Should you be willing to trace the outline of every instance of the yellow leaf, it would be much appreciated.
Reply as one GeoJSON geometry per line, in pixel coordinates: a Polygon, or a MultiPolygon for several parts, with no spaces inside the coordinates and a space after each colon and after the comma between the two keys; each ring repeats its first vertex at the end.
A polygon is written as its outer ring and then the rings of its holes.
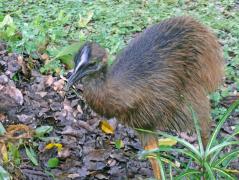
{"type": "Polygon", "coordinates": [[[233,169],[225,169],[225,171],[230,173],[239,174],[239,170],[233,169]]]}
{"type": "Polygon", "coordinates": [[[61,152],[62,148],[62,144],[58,143],[50,143],[46,145],[45,148],[45,149],[49,149],[48,150],[53,148],[56,147],[58,151],[58,153],[61,152]]]}
{"type": "Polygon", "coordinates": [[[100,127],[103,132],[107,134],[113,134],[114,132],[114,128],[109,124],[107,120],[102,120],[100,124],[100,127]]]}
{"type": "Polygon", "coordinates": [[[159,139],[158,141],[158,145],[161,146],[173,146],[177,144],[177,141],[169,138],[165,138],[163,139],[159,139]]]}
{"type": "Polygon", "coordinates": [[[46,144],[45,149],[51,149],[55,146],[51,143],[47,145],[46,144]]]}
{"type": "Polygon", "coordinates": [[[7,162],[8,160],[8,154],[6,146],[4,143],[1,143],[0,146],[0,152],[2,156],[3,162],[7,162]]]}
{"type": "Polygon", "coordinates": [[[78,22],[79,27],[83,28],[87,26],[87,25],[91,20],[94,14],[91,10],[90,12],[88,12],[86,17],[82,17],[80,14],[80,20],[78,22]]]}

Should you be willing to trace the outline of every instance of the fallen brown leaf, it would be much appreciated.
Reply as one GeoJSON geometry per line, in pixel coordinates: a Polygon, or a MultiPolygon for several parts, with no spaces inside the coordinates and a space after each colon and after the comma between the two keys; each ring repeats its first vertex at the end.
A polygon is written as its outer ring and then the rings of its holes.
{"type": "Polygon", "coordinates": [[[30,75],[29,74],[29,71],[28,70],[25,62],[22,56],[18,56],[17,61],[18,63],[21,67],[22,73],[26,76],[30,75]]]}
{"type": "Polygon", "coordinates": [[[53,84],[54,80],[54,79],[50,74],[48,77],[47,75],[44,79],[46,87],[47,86],[51,86],[53,84]]]}
{"type": "Polygon", "coordinates": [[[49,60],[49,58],[48,54],[45,53],[41,55],[41,59],[44,60],[49,60]]]}
{"type": "Polygon", "coordinates": [[[57,91],[63,90],[65,82],[63,79],[61,79],[53,83],[53,88],[56,92],[57,91]]]}
{"type": "Polygon", "coordinates": [[[23,124],[19,124],[15,125],[9,125],[6,131],[7,131],[6,133],[6,137],[12,139],[16,139],[27,138],[27,139],[32,137],[32,129],[29,127],[23,124]]]}
{"type": "Polygon", "coordinates": [[[7,162],[8,160],[8,154],[7,149],[5,143],[1,143],[0,141],[0,153],[2,158],[0,158],[4,161],[2,162],[7,162]]]}
{"type": "Polygon", "coordinates": [[[2,113],[0,113],[0,121],[4,121],[6,118],[6,116],[2,113]]]}
{"type": "Polygon", "coordinates": [[[64,159],[69,157],[71,153],[69,149],[70,148],[64,148],[59,152],[58,153],[58,157],[60,158],[64,158],[64,159]]]}

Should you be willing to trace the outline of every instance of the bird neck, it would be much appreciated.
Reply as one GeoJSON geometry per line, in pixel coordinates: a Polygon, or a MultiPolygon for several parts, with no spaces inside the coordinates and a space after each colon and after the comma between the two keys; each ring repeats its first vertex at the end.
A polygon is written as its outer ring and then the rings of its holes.
{"type": "Polygon", "coordinates": [[[109,68],[106,64],[102,69],[96,72],[93,76],[86,78],[84,82],[83,81],[84,89],[84,95],[87,102],[94,111],[101,115],[103,115],[108,116],[109,112],[107,107],[109,107],[110,95],[108,84],[107,71],[108,73],[109,68]]]}

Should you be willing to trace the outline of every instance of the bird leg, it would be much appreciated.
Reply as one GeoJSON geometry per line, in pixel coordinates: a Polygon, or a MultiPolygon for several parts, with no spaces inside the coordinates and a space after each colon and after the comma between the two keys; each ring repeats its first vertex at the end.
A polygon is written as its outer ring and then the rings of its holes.
{"type": "Polygon", "coordinates": [[[201,138],[202,136],[202,143],[205,150],[206,148],[208,143],[209,137],[209,133],[207,132],[202,132],[201,138]]]}
{"type": "MultiPolygon", "coordinates": [[[[154,175],[157,180],[161,180],[161,176],[159,164],[158,165],[157,159],[153,158],[154,157],[149,157],[149,160],[151,164],[154,174],[154,175]]],[[[158,144],[157,138],[153,137],[150,137],[147,142],[145,147],[143,148],[146,150],[150,150],[155,149],[159,147],[158,144]]]]}
{"type": "Polygon", "coordinates": [[[205,120],[201,122],[201,136],[204,149],[206,149],[206,145],[207,146],[210,135],[211,121],[210,117],[206,117],[208,118],[203,118],[207,120],[205,120]]]}

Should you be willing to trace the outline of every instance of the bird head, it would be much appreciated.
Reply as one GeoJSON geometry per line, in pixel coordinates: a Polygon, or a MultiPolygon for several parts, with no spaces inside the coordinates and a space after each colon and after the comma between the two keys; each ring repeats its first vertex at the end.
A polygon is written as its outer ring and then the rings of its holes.
{"type": "Polygon", "coordinates": [[[75,83],[85,77],[93,76],[94,75],[98,72],[102,70],[107,64],[107,53],[105,49],[100,47],[101,46],[96,43],[88,42],[83,45],[75,56],[74,61],[75,65],[74,70],[70,77],[69,77],[67,85],[67,89],[69,88],[75,83]]]}

